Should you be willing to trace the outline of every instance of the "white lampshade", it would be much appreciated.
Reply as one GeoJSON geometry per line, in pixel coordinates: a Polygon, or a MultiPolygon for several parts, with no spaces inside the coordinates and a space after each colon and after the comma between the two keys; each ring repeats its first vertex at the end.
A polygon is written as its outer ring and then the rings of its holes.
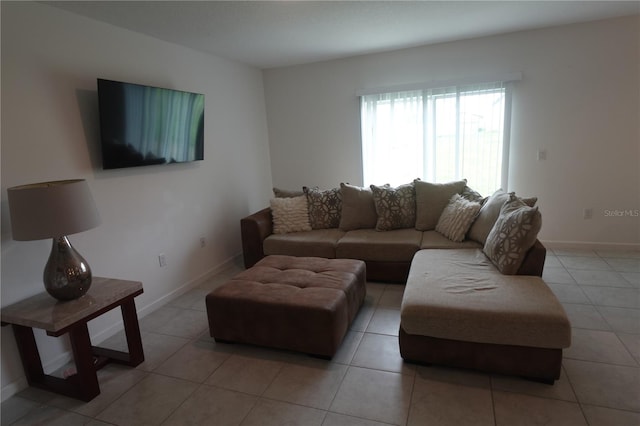
{"type": "Polygon", "coordinates": [[[60,237],[84,231],[95,227],[100,224],[100,218],[94,201],[86,181],[81,179],[37,183],[13,187],[8,189],[8,196],[13,240],[24,241],[60,237]]]}

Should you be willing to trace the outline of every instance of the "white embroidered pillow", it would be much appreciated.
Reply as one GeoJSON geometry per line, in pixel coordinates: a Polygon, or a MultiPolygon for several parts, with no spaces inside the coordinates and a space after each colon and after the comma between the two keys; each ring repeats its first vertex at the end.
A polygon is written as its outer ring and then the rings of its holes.
{"type": "Polygon", "coordinates": [[[445,236],[452,241],[459,242],[463,241],[467,232],[481,209],[481,203],[470,201],[458,194],[454,194],[440,216],[435,228],[435,230],[445,236]]]}
{"type": "Polygon", "coordinates": [[[270,204],[272,212],[273,222],[273,234],[280,234],[292,232],[309,231],[311,230],[308,213],[307,200],[306,195],[288,198],[277,198],[271,199],[270,204]]]}

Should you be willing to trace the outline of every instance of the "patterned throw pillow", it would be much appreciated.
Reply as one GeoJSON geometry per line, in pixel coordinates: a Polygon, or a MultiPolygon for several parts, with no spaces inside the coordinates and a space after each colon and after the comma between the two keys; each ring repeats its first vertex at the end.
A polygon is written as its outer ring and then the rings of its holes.
{"type": "Polygon", "coordinates": [[[377,215],[376,230],[381,231],[414,227],[416,218],[416,202],[414,184],[410,183],[393,188],[388,185],[380,186],[370,185],[373,195],[374,203],[377,215]]]}
{"type": "Polygon", "coordinates": [[[427,182],[416,179],[414,182],[415,186],[416,200],[416,217],[415,228],[420,231],[434,230],[443,211],[454,194],[460,194],[466,185],[466,180],[457,181],[439,184],[427,182]]]}
{"type": "Polygon", "coordinates": [[[481,203],[470,201],[458,194],[454,194],[442,213],[436,226],[435,230],[451,240],[457,242],[463,241],[467,232],[481,208],[481,203]]]}
{"type": "Polygon", "coordinates": [[[324,191],[314,188],[302,187],[306,195],[308,203],[310,225],[312,229],[318,229],[337,228],[340,223],[342,204],[342,199],[340,189],[336,188],[324,191]]]}
{"type": "Polygon", "coordinates": [[[487,197],[483,197],[481,194],[469,187],[466,184],[461,193],[461,196],[466,199],[470,201],[478,202],[482,205],[487,199],[487,197]]]}
{"type": "Polygon", "coordinates": [[[281,198],[271,199],[270,204],[272,212],[273,222],[273,230],[274,234],[281,234],[291,232],[310,231],[311,227],[309,221],[306,195],[297,197],[281,198]]]}
{"type": "MultiPolygon", "coordinates": [[[[485,245],[488,236],[499,216],[502,206],[509,201],[510,197],[516,193],[507,193],[500,188],[486,200],[483,204],[479,214],[469,230],[467,238],[485,245]]],[[[520,199],[528,206],[533,207],[537,201],[536,197],[520,199]]]]}
{"type": "Polygon", "coordinates": [[[341,182],[342,209],[339,229],[346,231],[358,229],[368,229],[375,228],[377,221],[377,215],[373,198],[373,194],[370,188],[364,188],[342,183],[341,182]]]}
{"type": "Polygon", "coordinates": [[[491,260],[501,273],[508,275],[516,274],[524,259],[527,252],[534,244],[541,226],[541,215],[537,207],[530,207],[523,201],[511,193],[509,201],[502,206],[499,217],[488,236],[483,250],[487,257],[491,260]]]}

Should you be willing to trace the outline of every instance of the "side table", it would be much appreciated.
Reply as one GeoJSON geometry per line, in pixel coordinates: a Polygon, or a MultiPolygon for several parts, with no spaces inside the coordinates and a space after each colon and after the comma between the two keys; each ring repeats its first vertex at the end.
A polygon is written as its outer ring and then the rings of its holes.
{"type": "Polygon", "coordinates": [[[55,299],[47,293],[39,294],[1,309],[1,324],[12,326],[27,380],[29,385],[85,401],[89,401],[101,393],[96,372],[109,362],[115,362],[135,367],[145,360],[134,299],[138,295],[143,293],[142,283],[138,282],[107,278],[93,277],[92,284],[87,294],[75,300],[62,302],[55,299]],[[77,373],[65,379],[44,374],[41,360],[33,332],[33,328],[44,329],[49,336],[58,337],[68,332],[77,373]],[[121,309],[128,348],[128,352],[124,352],[92,346],[87,326],[87,322],[119,306],[121,309]]]}

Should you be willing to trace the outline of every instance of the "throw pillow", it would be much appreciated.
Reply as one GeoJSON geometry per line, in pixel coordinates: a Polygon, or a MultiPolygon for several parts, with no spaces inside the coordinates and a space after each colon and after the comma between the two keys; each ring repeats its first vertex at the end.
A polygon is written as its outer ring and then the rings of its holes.
{"type": "Polygon", "coordinates": [[[454,194],[438,220],[435,230],[451,240],[457,242],[463,241],[468,230],[480,210],[481,206],[479,202],[469,201],[458,194],[454,194]]]}
{"type": "Polygon", "coordinates": [[[461,193],[466,185],[466,180],[464,180],[440,184],[426,182],[416,179],[414,182],[415,186],[416,200],[416,217],[415,228],[421,231],[434,230],[444,209],[453,195],[461,193]]]}
{"type": "Polygon", "coordinates": [[[294,190],[286,190],[274,187],[273,190],[274,196],[277,198],[287,198],[298,197],[304,195],[304,191],[294,190]]]}
{"type": "Polygon", "coordinates": [[[416,211],[416,203],[414,186],[413,182],[393,188],[388,185],[380,186],[371,185],[377,218],[375,229],[379,231],[407,228],[411,228],[415,225],[416,211]]]}
{"type": "Polygon", "coordinates": [[[499,217],[488,236],[483,251],[502,274],[509,275],[516,274],[524,259],[527,252],[534,244],[541,227],[541,215],[537,207],[530,207],[512,193],[509,201],[502,206],[499,217]]]}
{"type": "Polygon", "coordinates": [[[481,194],[469,187],[466,184],[461,193],[461,196],[466,199],[470,201],[472,201],[480,203],[481,205],[486,201],[487,197],[483,197],[481,194]]]}
{"type": "Polygon", "coordinates": [[[377,217],[372,190],[368,188],[357,187],[349,184],[341,183],[340,189],[342,200],[342,210],[339,227],[342,230],[346,231],[365,228],[375,228],[377,221],[377,217]]]}
{"type": "MultiPolygon", "coordinates": [[[[490,232],[499,216],[502,207],[510,198],[513,193],[506,193],[500,188],[485,201],[476,219],[470,228],[468,233],[467,238],[480,243],[484,245],[490,232]]],[[[537,197],[532,197],[530,198],[522,198],[523,202],[528,206],[533,207],[537,201],[537,197]]]]}
{"type": "Polygon", "coordinates": [[[309,223],[307,203],[305,195],[297,197],[281,198],[275,198],[270,200],[270,204],[272,212],[273,222],[273,230],[274,234],[281,234],[291,232],[310,231],[311,227],[309,223]]]}
{"type": "Polygon", "coordinates": [[[312,188],[304,187],[303,189],[308,201],[309,217],[310,224],[312,229],[318,229],[337,228],[340,223],[342,205],[340,189],[336,188],[324,191],[317,188],[312,188]]]}

